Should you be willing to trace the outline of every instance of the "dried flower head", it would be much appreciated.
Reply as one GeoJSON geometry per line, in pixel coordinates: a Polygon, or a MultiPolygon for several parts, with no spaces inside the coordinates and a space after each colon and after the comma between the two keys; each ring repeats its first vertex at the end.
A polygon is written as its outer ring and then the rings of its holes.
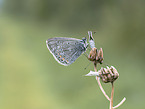
{"type": "Polygon", "coordinates": [[[88,59],[88,60],[92,61],[96,61],[96,58],[98,53],[96,52],[98,52],[97,48],[92,48],[89,54],[88,59]]]}
{"type": "Polygon", "coordinates": [[[104,60],[103,55],[103,51],[101,47],[99,51],[97,48],[92,48],[89,54],[88,59],[88,60],[93,61],[95,62],[93,63],[98,63],[102,64],[103,62],[103,58],[104,60]]]}
{"type": "Polygon", "coordinates": [[[99,72],[99,76],[101,80],[105,83],[111,82],[111,83],[115,81],[119,76],[119,74],[116,69],[112,66],[109,68],[107,65],[107,68],[102,68],[97,72],[99,72]]]}

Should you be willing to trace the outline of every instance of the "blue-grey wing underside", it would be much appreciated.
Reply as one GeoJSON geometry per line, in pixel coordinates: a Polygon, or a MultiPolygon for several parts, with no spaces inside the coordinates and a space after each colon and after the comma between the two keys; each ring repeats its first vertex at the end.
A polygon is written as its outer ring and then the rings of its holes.
{"type": "Polygon", "coordinates": [[[49,39],[46,41],[47,47],[50,51],[56,60],[61,64],[66,66],[72,64],[80,55],[86,51],[86,48],[84,46],[84,42],[81,41],[83,40],[73,38],[69,38],[59,37],[57,38],[53,38],[49,39]]]}

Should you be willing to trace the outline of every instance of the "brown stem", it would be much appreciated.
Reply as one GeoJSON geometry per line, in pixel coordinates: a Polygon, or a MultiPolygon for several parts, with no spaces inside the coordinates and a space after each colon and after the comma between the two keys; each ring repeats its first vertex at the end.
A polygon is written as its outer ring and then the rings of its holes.
{"type": "MultiPolygon", "coordinates": [[[[110,101],[110,99],[104,90],[100,82],[99,76],[98,78],[96,75],[96,79],[101,90],[105,97],[110,101]]],[[[97,64],[95,62],[94,64],[94,69],[96,73],[97,71],[97,67],[96,69],[97,64]]]]}
{"type": "Polygon", "coordinates": [[[112,81],[112,89],[111,94],[110,105],[110,109],[113,109],[113,100],[114,90],[114,86],[112,81]]]}

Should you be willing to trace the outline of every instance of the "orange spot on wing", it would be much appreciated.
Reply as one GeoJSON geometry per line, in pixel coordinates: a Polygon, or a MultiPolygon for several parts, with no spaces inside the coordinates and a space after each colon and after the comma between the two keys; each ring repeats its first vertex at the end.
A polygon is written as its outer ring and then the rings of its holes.
{"type": "Polygon", "coordinates": [[[68,62],[70,61],[66,60],[67,63],[70,63],[68,62]]]}
{"type": "Polygon", "coordinates": [[[58,53],[57,53],[61,59],[62,56],[58,53]]]}

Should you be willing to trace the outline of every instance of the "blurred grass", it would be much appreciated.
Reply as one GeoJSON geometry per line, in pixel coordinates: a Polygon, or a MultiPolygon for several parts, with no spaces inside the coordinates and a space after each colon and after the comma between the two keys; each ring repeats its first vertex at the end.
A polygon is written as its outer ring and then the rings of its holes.
{"type": "MultiPolygon", "coordinates": [[[[145,26],[144,1],[127,1],[123,0],[104,2],[96,2],[85,0],[84,2],[80,0],[73,2],[66,2],[63,6],[64,0],[61,4],[57,4],[56,10],[50,10],[55,8],[48,9],[42,16],[39,10],[39,2],[42,8],[46,1],[42,4],[40,0],[37,4],[29,4],[28,0],[29,7],[26,11],[24,8],[25,13],[20,13],[18,9],[21,8],[21,2],[17,8],[17,12],[13,9],[16,3],[10,4],[10,0],[8,6],[6,1],[5,3],[6,6],[0,15],[0,48],[1,52],[0,57],[0,107],[2,109],[65,109],[89,109],[87,108],[95,109],[108,108],[109,103],[102,94],[94,77],[84,77],[84,75],[93,69],[92,63],[85,71],[84,69],[88,64],[89,62],[84,55],[77,59],[75,63],[67,67],[62,66],[55,61],[53,57],[49,52],[46,46],[45,42],[47,38],[60,36],[63,37],[72,37],[77,38],[88,37],[87,30],[98,31],[94,36],[96,43],[96,47],[98,48],[102,47],[104,51],[104,63],[115,66],[118,70],[120,75],[119,79],[115,83],[115,88],[114,105],[121,101],[124,96],[128,99],[120,108],[134,109],[138,108],[143,109],[145,108],[144,100],[145,102],[144,72],[145,50],[145,35],[144,28],[145,26]],[[45,17],[48,11],[49,16],[45,17]],[[95,5],[93,7],[91,2],[95,5]]],[[[110,88],[109,84],[103,85],[109,96],[110,94],[110,88]]],[[[57,1],[56,1],[48,5],[56,6],[57,1]]]]}

